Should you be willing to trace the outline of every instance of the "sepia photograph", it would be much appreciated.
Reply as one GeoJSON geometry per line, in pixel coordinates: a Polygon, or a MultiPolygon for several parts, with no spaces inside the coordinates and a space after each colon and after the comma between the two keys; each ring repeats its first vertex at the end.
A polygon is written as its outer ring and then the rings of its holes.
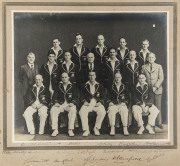
{"type": "Polygon", "coordinates": [[[0,161],[2,165],[37,166],[61,165],[74,166],[78,165],[87,166],[95,165],[102,166],[107,165],[142,166],[147,165],[152,166],[156,165],[161,166],[178,165],[179,152],[178,131],[179,127],[178,94],[179,90],[178,83],[178,63],[179,59],[178,36],[179,32],[178,25],[178,2],[169,0],[165,2],[156,2],[152,0],[139,2],[135,0],[126,2],[122,0],[114,0],[110,2],[104,2],[92,0],[87,2],[83,1],[70,0],[66,2],[62,0],[30,1],[25,2],[17,0],[12,1],[4,0],[0,5],[2,12],[2,25],[0,29],[2,35],[0,60],[1,72],[0,76],[2,81],[0,85],[2,89],[0,105],[2,109],[0,113],[0,161]]]}

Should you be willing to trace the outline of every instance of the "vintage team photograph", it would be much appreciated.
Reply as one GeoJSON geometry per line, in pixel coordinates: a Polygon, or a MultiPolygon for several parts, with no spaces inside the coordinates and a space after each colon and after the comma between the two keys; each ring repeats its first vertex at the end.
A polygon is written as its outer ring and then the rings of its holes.
{"type": "Polygon", "coordinates": [[[168,139],[169,126],[168,115],[168,32],[168,18],[166,12],[69,12],[22,12],[14,11],[13,17],[14,59],[14,126],[14,141],[67,141],[78,140],[82,141],[103,140],[161,140],[168,139]]]}

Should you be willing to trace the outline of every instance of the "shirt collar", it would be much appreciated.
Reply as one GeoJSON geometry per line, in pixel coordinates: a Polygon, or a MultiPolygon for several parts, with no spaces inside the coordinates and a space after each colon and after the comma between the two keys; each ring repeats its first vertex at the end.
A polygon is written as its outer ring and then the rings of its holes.
{"type": "MultiPolygon", "coordinates": [[[[88,81],[85,83],[91,85],[90,81],[88,81]]],[[[99,84],[99,83],[95,81],[94,85],[99,84]]]]}
{"type": "MultiPolygon", "coordinates": [[[[117,56],[114,61],[119,61],[117,58],[117,56]]],[[[112,61],[110,58],[106,61],[112,61]]]]}
{"type": "MultiPolygon", "coordinates": [[[[49,65],[49,61],[48,60],[47,65],[49,65]]],[[[58,64],[55,62],[54,60],[54,64],[58,64]]]]}
{"type": "MultiPolygon", "coordinates": [[[[43,82],[40,87],[40,88],[45,86],[43,84],[43,82]]],[[[37,85],[35,84],[32,86],[37,88],[37,85]]]]}
{"type": "MultiPolygon", "coordinates": [[[[51,49],[55,50],[54,45],[51,49]]],[[[59,45],[59,50],[63,50],[62,49],[59,45]]]]}
{"type": "MultiPolygon", "coordinates": [[[[117,86],[117,84],[118,83],[114,82],[114,85],[117,86]]],[[[121,81],[120,87],[121,86],[123,85],[121,81]]]]}
{"type": "MultiPolygon", "coordinates": [[[[134,61],[135,63],[139,63],[135,60],[134,61]]],[[[127,64],[130,64],[130,61],[128,61],[127,64]]]]}
{"type": "MultiPolygon", "coordinates": [[[[63,63],[64,64],[66,64],[65,60],[63,63]]],[[[70,61],[70,64],[74,62],[70,61]]]]}
{"type": "MultiPolygon", "coordinates": [[[[99,44],[98,46],[97,44],[96,48],[100,48],[99,44]]],[[[106,45],[103,45],[103,49],[105,46],[106,45]]]]}
{"type": "MultiPolygon", "coordinates": [[[[141,87],[140,83],[138,82],[136,86],[137,87],[141,87]]],[[[147,83],[146,81],[144,85],[147,85],[147,83]]]]}
{"type": "Polygon", "coordinates": [[[34,63],[32,64],[28,63],[28,64],[31,69],[31,65],[33,65],[34,68],[34,63]]]}
{"type": "MultiPolygon", "coordinates": [[[[118,46],[117,50],[121,50],[120,46],[119,48],[118,46]]],[[[125,50],[129,48],[125,47],[125,50]]]]}
{"type": "MultiPolygon", "coordinates": [[[[67,83],[67,85],[72,84],[70,81],[67,83]]],[[[61,84],[64,84],[62,83],[64,82],[60,81],[61,84]]]]}
{"type": "MultiPolygon", "coordinates": [[[[74,44],[74,47],[78,47],[77,44],[74,44]]],[[[83,44],[83,42],[81,45],[82,48],[83,44]]]]}
{"type": "MultiPolygon", "coordinates": [[[[147,48],[147,53],[151,53],[150,52],[147,48]]],[[[143,52],[143,49],[141,49],[140,52],[143,52]]]]}

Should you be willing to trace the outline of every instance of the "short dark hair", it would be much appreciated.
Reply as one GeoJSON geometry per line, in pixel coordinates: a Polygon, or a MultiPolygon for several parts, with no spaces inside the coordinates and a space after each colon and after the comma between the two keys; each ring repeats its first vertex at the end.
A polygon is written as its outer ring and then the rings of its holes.
{"type": "Polygon", "coordinates": [[[109,53],[112,49],[114,49],[116,53],[117,51],[118,50],[114,47],[112,47],[109,49],[109,53]]]}
{"type": "Polygon", "coordinates": [[[46,56],[49,56],[51,54],[55,55],[55,52],[53,50],[49,50],[51,51],[48,51],[48,55],[46,56]]]}

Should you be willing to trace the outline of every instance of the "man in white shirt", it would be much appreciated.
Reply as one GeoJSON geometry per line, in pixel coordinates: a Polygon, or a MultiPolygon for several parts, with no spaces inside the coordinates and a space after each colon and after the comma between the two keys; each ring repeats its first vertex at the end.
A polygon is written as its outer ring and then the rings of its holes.
{"type": "Polygon", "coordinates": [[[96,121],[95,123],[94,130],[94,134],[98,136],[99,135],[100,135],[99,129],[101,129],[101,126],[106,113],[104,106],[103,107],[105,95],[104,94],[104,89],[102,85],[100,83],[96,82],[96,73],[94,72],[89,72],[89,81],[85,83],[82,90],[81,99],[82,106],[79,113],[81,119],[83,132],[84,130],[83,136],[87,136],[91,133],[89,132],[88,119],[88,114],[93,111],[97,113],[96,121]]]}
{"type": "Polygon", "coordinates": [[[35,78],[36,84],[34,84],[32,88],[29,89],[26,100],[27,100],[28,105],[29,105],[25,111],[23,115],[25,119],[28,131],[31,134],[35,134],[35,129],[33,121],[33,114],[38,111],[38,114],[40,118],[39,133],[40,134],[44,134],[44,129],[46,120],[48,115],[47,113],[48,109],[48,105],[50,101],[50,94],[48,89],[44,87],[43,83],[43,79],[41,75],[37,74],[35,78]]]}

